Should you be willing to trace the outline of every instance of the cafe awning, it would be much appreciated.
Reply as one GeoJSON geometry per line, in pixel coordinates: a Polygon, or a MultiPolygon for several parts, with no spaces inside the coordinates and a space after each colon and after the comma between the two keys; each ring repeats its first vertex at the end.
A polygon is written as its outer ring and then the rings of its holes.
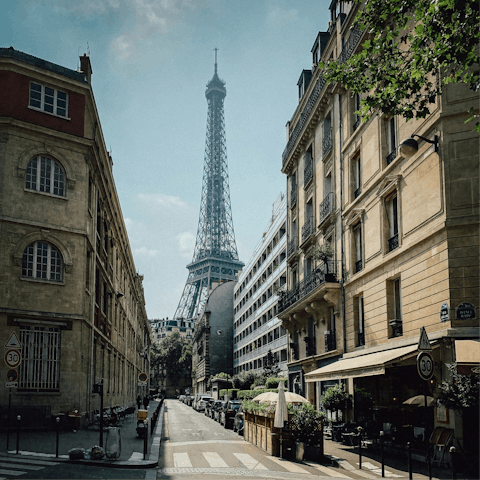
{"type": "Polygon", "coordinates": [[[417,344],[404,347],[382,351],[339,360],[304,375],[307,383],[335,379],[344,379],[354,377],[361,377],[379,375],[385,374],[385,369],[390,363],[399,362],[417,353],[417,344]]]}
{"type": "Polygon", "coordinates": [[[455,340],[455,351],[458,373],[467,374],[478,373],[480,365],[480,341],[474,340],[455,340]]]}

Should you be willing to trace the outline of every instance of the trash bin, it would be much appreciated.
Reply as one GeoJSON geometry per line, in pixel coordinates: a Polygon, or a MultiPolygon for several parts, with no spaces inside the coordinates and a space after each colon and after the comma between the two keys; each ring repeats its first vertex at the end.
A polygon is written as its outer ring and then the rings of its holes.
{"type": "Polygon", "coordinates": [[[108,427],[107,430],[107,435],[105,445],[106,458],[115,460],[119,458],[121,453],[121,440],[120,429],[116,427],[108,427]]]}
{"type": "Polygon", "coordinates": [[[69,410],[68,415],[71,421],[72,428],[74,431],[79,430],[80,426],[81,414],[77,411],[79,410],[73,410],[75,411],[70,411],[69,410]]]}
{"type": "Polygon", "coordinates": [[[144,424],[144,420],[148,420],[148,411],[144,409],[140,409],[137,413],[137,425],[136,429],[137,433],[140,437],[142,437],[148,433],[148,424],[144,424]]]}

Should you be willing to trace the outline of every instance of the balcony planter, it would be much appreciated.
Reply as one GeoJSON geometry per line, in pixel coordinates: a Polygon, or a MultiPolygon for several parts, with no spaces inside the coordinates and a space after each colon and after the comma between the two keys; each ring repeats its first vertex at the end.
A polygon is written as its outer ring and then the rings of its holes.
{"type": "Polygon", "coordinates": [[[295,410],[293,416],[291,423],[291,428],[293,437],[296,443],[296,457],[300,462],[304,457],[314,459],[320,459],[323,455],[323,422],[324,414],[317,411],[311,404],[302,404],[301,407],[295,410]]]}

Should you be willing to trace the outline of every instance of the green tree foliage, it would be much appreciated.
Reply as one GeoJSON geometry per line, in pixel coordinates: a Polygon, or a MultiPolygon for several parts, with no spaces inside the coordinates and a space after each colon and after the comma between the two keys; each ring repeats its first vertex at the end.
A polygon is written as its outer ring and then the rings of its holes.
{"type": "Polygon", "coordinates": [[[292,434],[296,442],[303,442],[307,445],[316,445],[321,438],[322,432],[322,422],[325,415],[323,412],[318,412],[311,404],[304,403],[298,408],[294,409],[291,425],[292,434]]]}
{"type": "Polygon", "coordinates": [[[257,376],[252,372],[240,372],[232,377],[232,381],[234,389],[246,390],[250,389],[251,386],[254,382],[257,376]]]}
{"type": "Polygon", "coordinates": [[[439,388],[439,395],[438,402],[445,407],[462,412],[463,409],[473,407],[479,408],[479,397],[480,381],[478,375],[464,375],[457,373],[457,367],[456,363],[446,364],[452,375],[452,379],[449,381],[443,381],[439,388]]]}
{"type": "Polygon", "coordinates": [[[278,365],[278,361],[275,360],[275,357],[271,350],[269,350],[266,357],[263,369],[263,375],[267,378],[273,377],[277,377],[280,373],[280,369],[278,365]]]}
{"type": "Polygon", "coordinates": [[[407,118],[425,118],[429,113],[429,103],[442,93],[445,85],[449,83],[465,83],[475,90],[479,88],[478,62],[479,24],[478,0],[366,0],[356,20],[360,28],[367,31],[360,51],[343,63],[336,61],[320,62],[326,81],[339,82],[353,92],[364,95],[361,102],[360,114],[367,120],[373,113],[382,112],[387,115],[399,115],[407,118]]]}
{"type": "Polygon", "coordinates": [[[327,410],[334,411],[343,410],[349,407],[351,403],[350,395],[344,390],[342,386],[338,384],[334,386],[326,389],[321,398],[321,403],[323,407],[327,410]]]}
{"type": "Polygon", "coordinates": [[[191,372],[192,364],[192,347],[190,343],[176,331],[170,336],[165,338],[158,344],[154,344],[152,348],[152,365],[158,367],[159,372],[164,372],[167,378],[171,381],[177,379],[187,373],[191,372]]]}

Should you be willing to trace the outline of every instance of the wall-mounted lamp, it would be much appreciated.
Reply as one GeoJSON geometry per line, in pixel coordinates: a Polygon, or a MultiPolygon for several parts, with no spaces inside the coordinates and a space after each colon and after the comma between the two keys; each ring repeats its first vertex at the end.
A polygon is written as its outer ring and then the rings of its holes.
{"type": "Polygon", "coordinates": [[[123,293],[119,291],[120,292],[109,292],[108,294],[110,298],[112,298],[114,294],[118,300],[119,299],[125,296],[124,295],[123,293]]]}
{"type": "Polygon", "coordinates": [[[413,137],[417,137],[425,141],[434,145],[434,152],[438,152],[438,136],[435,134],[433,140],[428,139],[419,135],[413,134],[412,136],[402,141],[399,146],[399,152],[401,156],[405,158],[409,158],[413,156],[418,150],[418,142],[413,137]]]}

